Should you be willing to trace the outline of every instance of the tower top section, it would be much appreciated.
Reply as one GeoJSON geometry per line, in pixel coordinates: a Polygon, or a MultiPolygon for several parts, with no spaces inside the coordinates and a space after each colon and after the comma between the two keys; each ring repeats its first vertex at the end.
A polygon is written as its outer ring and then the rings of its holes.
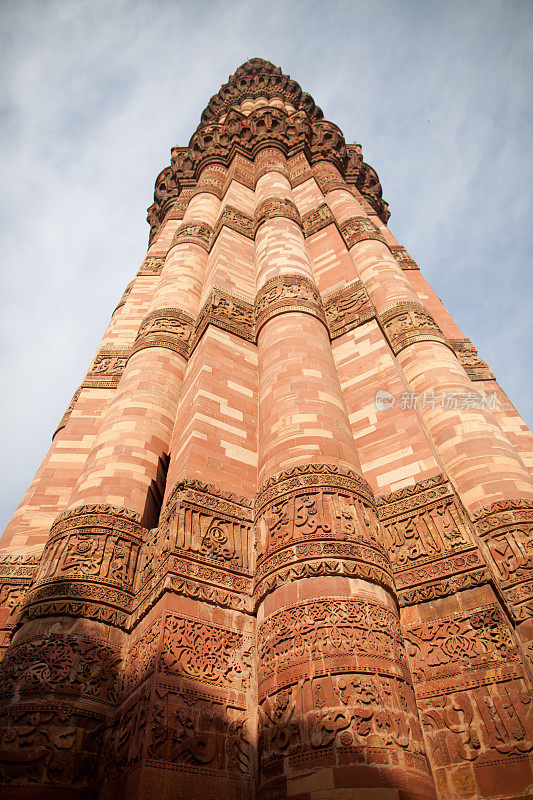
{"type": "Polygon", "coordinates": [[[160,173],[156,180],[153,203],[148,210],[151,242],[182,194],[184,198],[193,190],[203,169],[209,165],[220,164],[229,169],[236,156],[253,164],[256,154],[266,148],[278,148],[289,159],[298,156],[304,157],[311,167],[321,161],[327,161],[335,166],[344,182],[351,184],[365,197],[385,224],[390,216],[387,203],[383,200],[380,181],[375,170],[363,161],[362,150],[360,144],[346,144],[342,131],[333,123],[324,119],[323,113],[310,95],[304,92],[298,83],[271,62],[254,57],[241,65],[229,79],[211,99],[201,115],[201,120],[187,147],[173,147],[171,151],[171,164],[160,173]]]}
{"type": "Polygon", "coordinates": [[[318,120],[323,118],[323,112],[315,103],[312,97],[303,91],[299,84],[288,76],[283,74],[281,69],[270,62],[259,58],[253,58],[242,64],[222,87],[217,94],[212,97],[201,118],[201,125],[217,120],[233,106],[238,106],[247,100],[256,100],[260,98],[270,99],[279,98],[295,111],[304,111],[311,120],[318,120]]]}

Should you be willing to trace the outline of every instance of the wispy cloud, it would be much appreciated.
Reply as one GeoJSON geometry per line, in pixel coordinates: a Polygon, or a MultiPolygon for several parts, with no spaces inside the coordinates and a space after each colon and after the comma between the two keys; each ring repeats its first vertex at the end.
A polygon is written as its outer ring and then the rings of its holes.
{"type": "Polygon", "coordinates": [[[80,0],[73,2],[3,2],[0,26],[2,195],[1,199],[3,435],[2,517],[7,521],[48,447],[49,438],[81,378],[125,284],[136,271],[146,246],[145,208],[151,201],[155,176],[168,161],[170,145],[187,143],[210,96],[236,67],[249,57],[260,56],[279,64],[308,90],[350,141],[362,142],[366,158],[378,171],[392,211],[390,227],[411,252],[464,331],[474,341],[525,418],[533,422],[533,381],[530,368],[531,272],[531,79],[533,7],[529,2],[337,2],[167,2],[124,0],[80,0]]]}

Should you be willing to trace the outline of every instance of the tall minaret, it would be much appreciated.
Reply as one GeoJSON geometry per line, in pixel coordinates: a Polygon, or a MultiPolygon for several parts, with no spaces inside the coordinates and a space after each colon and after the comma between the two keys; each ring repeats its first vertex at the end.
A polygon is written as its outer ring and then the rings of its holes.
{"type": "Polygon", "coordinates": [[[428,285],[414,260],[386,228],[389,214],[377,175],[295,81],[269,62],[254,58],[239,68],[209,103],[187,148],[177,147],[156,182],[148,252],[114,312],[95,356],[54,435],[51,447],[0,542],[3,654],[0,671],[0,797],[30,800],[145,800],[149,797],[202,800],[209,794],[229,800],[464,800],[531,798],[533,744],[531,679],[533,587],[531,542],[533,437],[487,367],[428,285]]]}

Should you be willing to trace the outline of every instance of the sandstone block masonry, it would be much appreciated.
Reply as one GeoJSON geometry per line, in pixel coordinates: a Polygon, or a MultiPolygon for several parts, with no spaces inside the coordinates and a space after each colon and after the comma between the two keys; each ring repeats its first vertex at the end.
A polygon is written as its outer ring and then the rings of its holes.
{"type": "Polygon", "coordinates": [[[531,547],[533,438],[486,364],[427,284],[413,258],[388,230],[388,210],[377,175],[295,81],[269,62],[255,58],[240,67],[209,103],[188,146],[172,148],[171,164],[156,179],[148,252],[126,288],[85,376],[53,435],[51,447],[1,540],[0,561],[0,797],[28,800],[147,800],[203,800],[207,795],[228,800],[505,800],[533,797],[531,661],[533,654],[533,584],[531,547]]]}

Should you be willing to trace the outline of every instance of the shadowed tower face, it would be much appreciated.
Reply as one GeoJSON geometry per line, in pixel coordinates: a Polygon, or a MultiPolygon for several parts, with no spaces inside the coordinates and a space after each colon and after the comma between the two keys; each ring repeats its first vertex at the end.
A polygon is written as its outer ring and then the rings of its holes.
{"type": "Polygon", "coordinates": [[[4,648],[0,676],[0,796],[13,799],[204,800],[208,795],[225,800],[434,800],[532,797],[530,671],[533,594],[531,542],[533,437],[480,357],[428,285],[414,260],[387,229],[389,214],[376,173],[294,80],[266,60],[253,59],[240,67],[209,103],[188,146],[172,148],[171,164],[159,174],[149,215],[150,249],[120,300],[92,362],[56,431],[49,451],[1,540],[0,622],[4,648]]]}

